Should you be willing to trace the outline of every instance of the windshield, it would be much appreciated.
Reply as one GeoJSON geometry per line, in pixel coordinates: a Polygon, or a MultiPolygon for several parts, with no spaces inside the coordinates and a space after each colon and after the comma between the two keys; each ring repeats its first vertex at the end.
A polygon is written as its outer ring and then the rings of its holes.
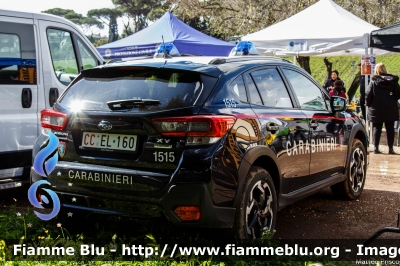
{"type": "Polygon", "coordinates": [[[99,69],[91,72],[90,77],[83,77],[68,89],[60,101],[62,106],[76,110],[111,110],[107,102],[123,100],[144,100],[142,101],[154,100],[155,104],[143,106],[138,106],[134,105],[134,109],[141,112],[159,111],[193,106],[203,104],[197,102],[203,88],[199,73],[179,70],[154,69],[150,69],[134,67],[117,67],[119,68],[99,69]]]}

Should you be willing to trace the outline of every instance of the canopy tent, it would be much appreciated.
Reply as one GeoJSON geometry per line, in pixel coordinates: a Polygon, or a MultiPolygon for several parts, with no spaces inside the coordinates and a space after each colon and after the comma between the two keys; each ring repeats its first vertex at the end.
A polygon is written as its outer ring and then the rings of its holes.
{"type": "Polygon", "coordinates": [[[372,31],[370,35],[370,47],[373,47],[390,51],[395,52],[400,52],[400,22],[390,26],[377,30],[372,31]]]}
{"type": "Polygon", "coordinates": [[[242,40],[252,41],[260,52],[264,52],[279,55],[296,55],[303,56],[320,55],[327,56],[327,53],[335,52],[335,55],[352,54],[354,51],[356,55],[365,51],[360,48],[367,48],[369,40],[368,35],[370,32],[379,28],[363,20],[344,9],[330,0],[320,0],[320,1],[287,19],[257,32],[242,37],[242,40]]]}
{"type": "Polygon", "coordinates": [[[210,56],[228,56],[234,45],[209,36],[198,31],[181,21],[169,12],[166,12],[160,19],[148,27],[138,32],[123,39],[97,47],[101,55],[106,59],[120,58],[137,56],[152,55],[154,54],[159,44],[163,42],[162,38],[164,38],[164,42],[169,42],[173,43],[181,54],[186,54],[210,56]]]}

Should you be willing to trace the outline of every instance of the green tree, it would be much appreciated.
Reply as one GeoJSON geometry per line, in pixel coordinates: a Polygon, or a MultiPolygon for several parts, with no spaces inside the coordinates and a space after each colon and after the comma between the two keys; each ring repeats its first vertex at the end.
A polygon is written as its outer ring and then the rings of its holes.
{"type": "MultiPolygon", "coordinates": [[[[223,34],[229,36],[240,35],[244,35],[258,31],[273,24],[281,21],[303,10],[319,0],[298,0],[286,1],[264,0],[246,0],[248,1],[235,0],[168,0],[168,5],[172,6],[175,14],[179,17],[190,18],[202,18],[208,25],[208,31],[217,34],[223,34]]],[[[379,27],[388,26],[398,21],[398,15],[400,12],[400,0],[379,0],[375,1],[363,0],[336,0],[335,3],[364,20],[379,27]]]]}
{"type": "MultiPolygon", "coordinates": [[[[166,10],[169,10],[169,4],[163,1],[153,0],[112,0],[113,3],[122,10],[127,16],[133,20],[133,24],[132,31],[136,32],[143,29],[147,27],[149,21],[153,21],[159,18],[164,14],[166,10]]],[[[128,34],[127,27],[125,29],[128,34]]]]}
{"type": "Polygon", "coordinates": [[[104,8],[100,9],[93,9],[88,11],[88,15],[96,18],[103,22],[105,24],[109,26],[109,37],[108,42],[112,42],[118,40],[118,29],[117,18],[122,16],[123,15],[123,11],[119,8],[104,8]]]}
{"type": "Polygon", "coordinates": [[[89,38],[93,36],[93,32],[92,28],[95,27],[102,29],[104,28],[103,23],[95,18],[91,17],[86,17],[80,14],[79,14],[72,10],[68,9],[56,8],[52,8],[54,9],[49,9],[41,12],[55,15],[63,17],[67,19],[80,26],[81,26],[82,29],[85,35],[88,35],[88,31],[90,31],[89,38]]]}
{"type": "MultiPolygon", "coordinates": [[[[319,0],[294,0],[290,1],[260,0],[248,0],[244,1],[238,0],[168,0],[169,5],[173,7],[174,12],[177,16],[185,21],[201,18],[202,22],[207,25],[207,29],[205,33],[214,36],[240,36],[255,32],[288,18],[303,10],[319,0]]],[[[364,20],[379,27],[384,27],[392,24],[398,21],[398,15],[400,12],[400,0],[379,0],[375,1],[363,0],[336,0],[335,3],[364,20]]],[[[309,57],[301,58],[297,58],[301,65],[306,71],[311,72],[309,64],[309,57]]],[[[327,31],[334,30],[335,21],[332,21],[332,28],[326,28],[327,31]]]]}

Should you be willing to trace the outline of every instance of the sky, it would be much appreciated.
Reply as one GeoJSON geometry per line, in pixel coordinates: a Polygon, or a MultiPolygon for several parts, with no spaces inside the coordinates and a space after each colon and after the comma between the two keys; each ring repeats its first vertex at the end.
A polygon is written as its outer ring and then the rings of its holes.
{"type": "MultiPolygon", "coordinates": [[[[0,9],[8,9],[20,11],[25,11],[29,12],[40,13],[45,10],[55,8],[71,9],[80,14],[86,16],[88,11],[92,9],[107,8],[113,8],[114,6],[111,0],[0,0],[0,9]]],[[[100,31],[101,35],[108,35],[108,28],[106,25],[104,30],[100,31]]],[[[119,33],[122,33],[123,25],[121,21],[119,21],[118,26],[119,33]]]]}

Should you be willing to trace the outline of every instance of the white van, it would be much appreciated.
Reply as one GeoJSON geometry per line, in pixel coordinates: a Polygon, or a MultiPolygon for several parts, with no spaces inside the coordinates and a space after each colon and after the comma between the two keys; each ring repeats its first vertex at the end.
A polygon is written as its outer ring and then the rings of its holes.
{"type": "Polygon", "coordinates": [[[104,60],[90,42],[72,22],[60,17],[48,14],[41,14],[4,10],[0,10],[0,189],[19,187],[26,183],[29,184],[29,173],[32,162],[32,145],[37,138],[41,127],[39,122],[40,110],[51,107],[70,82],[83,70],[103,64],[104,60]]]}

